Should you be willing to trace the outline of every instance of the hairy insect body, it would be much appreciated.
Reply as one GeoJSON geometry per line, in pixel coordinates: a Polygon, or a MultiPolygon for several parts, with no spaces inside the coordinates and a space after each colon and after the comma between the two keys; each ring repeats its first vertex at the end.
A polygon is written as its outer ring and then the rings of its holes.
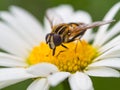
{"type": "Polygon", "coordinates": [[[52,50],[53,48],[53,55],[54,55],[56,47],[57,46],[61,45],[66,48],[68,48],[62,44],[64,43],[68,43],[74,41],[74,39],[75,39],[80,36],[83,35],[83,33],[87,30],[82,30],[84,31],[80,32],[80,30],[77,30],[77,29],[79,25],[80,24],[74,23],[71,23],[67,24],[62,24],[54,26],[52,32],[47,34],[46,39],[46,43],[50,45],[49,46],[52,50]],[[77,31],[75,31],[76,29],[77,31]],[[81,35],[79,34],[81,33],[81,35]]]}

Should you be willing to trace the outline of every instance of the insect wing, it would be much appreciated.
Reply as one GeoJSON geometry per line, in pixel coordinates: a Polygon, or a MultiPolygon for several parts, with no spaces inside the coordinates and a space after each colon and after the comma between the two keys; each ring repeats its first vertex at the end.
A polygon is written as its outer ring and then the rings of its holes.
{"type": "Polygon", "coordinates": [[[75,28],[71,33],[75,34],[76,33],[80,33],[84,30],[85,30],[99,26],[101,26],[107,24],[108,24],[115,21],[116,20],[110,20],[108,21],[100,21],[94,22],[90,24],[81,24],[83,25],[80,24],[77,28],[76,26],[76,30],[75,28]]]}
{"type": "Polygon", "coordinates": [[[79,38],[83,36],[86,30],[92,28],[99,26],[101,26],[107,24],[108,24],[115,21],[116,20],[111,20],[107,21],[100,21],[94,22],[90,24],[79,23],[81,24],[75,28],[77,29],[75,29],[71,31],[70,32],[69,38],[75,38],[79,37],[79,38]]]}
{"type": "MultiPolygon", "coordinates": [[[[116,20],[111,20],[107,21],[100,21],[94,22],[90,24],[87,24],[81,27],[82,26],[78,26],[78,31],[80,27],[81,30],[84,30],[92,28],[99,26],[101,26],[107,24],[108,24],[115,21],[116,20]]],[[[77,29],[76,30],[77,32],[77,29]]]]}

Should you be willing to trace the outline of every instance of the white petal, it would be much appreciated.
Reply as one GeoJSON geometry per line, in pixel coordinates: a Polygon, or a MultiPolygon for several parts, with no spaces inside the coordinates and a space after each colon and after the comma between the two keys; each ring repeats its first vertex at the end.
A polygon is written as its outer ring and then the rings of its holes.
{"type": "Polygon", "coordinates": [[[51,25],[47,18],[45,16],[44,21],[44,34],[50,33],[52,30],[51,25]]]}
{"type": "Polygon", "coordinates": [[[87,12],[83,11],[77,11],[70,14],[70,15],[65,17],[64,21],[66,22],[64,23],[74,22],[78,22],[87,23],[91,23],[91,18],[89,14],[87,12]]]}
{"type": "Polygon", "coordinates": [[[46,17],[49,22],[51,27],[55,27],[53,26],[58,25],[64,22],[63,21],[63,20],[61,16],[52,8],[53,9],[48,9],[46,13],[46,17]]]}
{"type": "Polygon", "coordinates": [[[26,69],[22,68],[1,68],[0,71],[0,82],[3,81],[15,80],[26,79],[33,78],[34,76],[26,72],[26,69]]]}
{"type": "MultiPolygon", "coordinates": [[[[109,50],[103,53],[94,60],[95,61],[100,59],[109,58],[112,56],[114,56],[120,55],[120,46],[115,46],[117,47],[112,48],[109,50]],[[116,54],[117,55],[115,55],[115,54],[116,54]]],[[[118,58],[117,56],[116,58],[118,58]]]]}
{"type": "Polygon", "coordinates": [[[100,56],[93,60],[96,61],[103,60],[103,59],[116,58],[120,58],[120,50],[118,51],[113,52],[106,54],[104,54],[100,56]]]}
{"type": "Polygon", "coordinates": [[[107,33],[103,40],[102,39],[101,44],[103,44],[109,40],[114,36],[119,33],[120,33],[120,27],[119,29],[120,25],[120,21],[112,27],[107,33]]]}
{"type": "Polygon", "coordinates": [[[27,66],[27,64],[24,59],[19,57],[8,54],[0,52],[0,66],[14,67],[23,67],[27,66]]]}
{"type": "MultiPolygon", "coordinates": [[[[59,5],[61,6],[49,9],[50,10],[54,11],[52,12],[53,16],[51,17],[61,18],[62,19],[64,23],[77,22],[90,23],[91,22],[91,18],[89,14],[86,12],[82,11],[78,11],[74,12],[73,9],[73,7],[69,5],[59,5]],[[53,12],[54,12],[58,15],[56,17],[53,12]]],[[[60,19],[59,21],[61,21],[60,19]]]]}
{"type": "Polygon", "coordinates": [[[41,40],[43,40],[42,35],[43,30],[42,32],[43,29],[40,23],[34,16],[23,9],[15,6],[12,6],[10,9],[13,14],[14,14],[16,18],[21,24],[25,29],[26,27],[26,32],[27,32],[31,35],[33,39],[37,41],[38,45],[41,40]]]}
{"type": "Polygon", "coordinates": [[[117,36],[106,44],[100,48],[99,49],[100,54],[101,53],[106,52],[106,51],[111,49],[112,48],[117,46],[120,45],[120,41],[119,43],[120,39],[120,35],[117,36]]]}
{"type": "Polygon", "coordinates": [[[49,90],[49,86],[47,80],[48,79],[42,78],[40,79],[38,79],[33,82],[32,83],[27,89],[28,90],[49,90]]]}
{"type": "Polygon", "coordinates": [[[102,59],[107,58],[120,58],[120,49],[119,51],[111,52],[110,54],[104,55],[100,57],[97,58],[101,59],[104,58],[102,59]]]}
{"type": "Polygon", "coordinates": [[[12,29],[5,25],[4,23],[0,22],[0,48],[1,48],[12,54],[22,57],[26,57],[28,54],[28,52],[30,48],[28,45],[29,44],[27,44],[19,37],[17,37],[19,36],[15,34],[12,29]]]}
{"type": "Polygon", "coordinates": [[[72,90],[93,90],[93,87],[91,79],[89,78],[90,77],[85,74],[81,72],[78,72],[72,75],[71,76],[69,79],[70,86],[72,90]]]}
{"type": "Polygon", "coordinates": [[[93,32],[92,34],[92,29],[88,29],[83,36],[82,39],[88,42],[91,42],[89,41],[93,40],[94,36],[95,36],[93,32]]]}
{"type": "MultiPolygon", "coordinates": [[[[101,42],[102,39],[106,36],[106,32],[109,26],[109,24],[106,25],[102,26],[98,29],[98,31],[94,42],[94,46],[101,45],[102,45],[101,42]]],[[[105,21],[108,20],[112,20],[117,12],[120,10],[120,2],[116,4],[109,10],[109,11],[106,15],[103,20],[105,21]]]]}
{"type": "Polygon", "coordinates": [[[52,8],[49,10],[53,10],[59,15],[63,18],[65,18],[67,14],[68,17],[72,12],[73,14],[73,7],[69,5],[60,5],[60,6],[52,8]],[[65,13],[62,13],[63,12],[65,13]]]}
{"type": "Polygon", "coordinates": [[[53,73],[58,71],[58,69],[55,65],[48,63],[42,63],[34,65],[27,69],[27,72],[34,75],[41,77],[45,77],[53,73]]]}
{"type": "Polygon", "coordinates": [[[105,67],[103,66],[107,67],[105,66],[110,67],[116,69],[120,69],[120,58],[109,58],[111,59],[106,59],[95,62],[89,65],[88,68],[91,67],[97,67],[95,66],[100,67],[105,67]]]}
{"type": "Polygon", "coordinates": [[[16,79],[18,80],[12,80],[4,81],[0,82],[0,89],[1,89],[8,86],[15,84],[22,81],[27,80],[25,79],[18,79],[20,80],[16,79]]]}
{"type": "MultiPolygon", "coordinates": [[[[30,36],[33,36],[28,32],[26,32],[30,29],[23,28],[25,27],[16,19],[20,17],[15,16],[8,12],[0,12],[0,16],[2,19],[6,24],[7,25],[11,28],[12,28],[13,31],[26,42],[31,46],[35,45],[36,42],[32,40],[34,40],[34,38],[30,36]]],[[[31,26],[30,24],[29,26],[31,26]]]]}
{"type": "Polygon", "coordinates": [[[70,76],[70,73],[66,72],[59,72],[55,73],[51,75],[48,76],[48,81],[50,85],[55,86],[59,84],[59,83],[63,81],[69,76],[70,76]]]}
{"type": "Polygon", "coordinates": [[[108,12],[105,16],[104,19],[105,20],[112,20],[116,14],[120,9],[120,2],[119,2],[113,6],[108,12]]]}
{"type": "Polygon", "coordinates": [[[116,70],[111,68],[105,67],[93,67],[95,68],[91,68],[84,72],[91,76],[104,77],[120,77],[120,73],[116,70]]]}

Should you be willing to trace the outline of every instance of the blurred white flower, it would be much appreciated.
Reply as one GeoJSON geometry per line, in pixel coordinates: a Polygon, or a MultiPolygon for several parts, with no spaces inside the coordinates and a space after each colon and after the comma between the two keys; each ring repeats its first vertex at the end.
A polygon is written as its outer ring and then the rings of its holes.
{"type": "MultiPolygon", "coordinates": [[[[89,76],[110,77],[120,77],[120,74],[118,70],[120,69],[120,35],[117,34],[120,33],[120,21],[119,21],[113,26],[109,28],[110,25],[108,24],[100,27],[95,34],[92,33],[92,29],[87,31],[80,42],[78,42],[77,47],[75,42],[73,42],[68,44],[64,44],[70,49],[67,49],[67,50],[60,46],[56,48],[56,55],[52,56],[52,51],[49,47],[45,42],[45,38],[46,34],[51,32],[51,28],[49,23],[45,17],[45,27],[44,27],[30,14],[26,11],[18,7],[14,6],[11,6],[9,12],[3,11],[5,12],[0,12],[0,18],[2,19],[0,22],[0,48],[6,51],[6,53],[4,52],[0,52],[0,66],[4,66],[0,69],[0,89],[5,87],[30,78],[35,78],[34,82],[26,89],[29,90],[48,90],[50,86],[55,86],[63,81],[67,78],[68,78],[69,83],[72,90],[94,90],[91,79],[90,80],[89,76]],[[57,56],[56,56],[61,50],[65,51],[61,53],[57,56]],[[92,39],[93,43],[91,44],[89,43],[92,39]]],[[[63,19],[65,23],[74,22],[78,22],[91,23],[91,18],[88,13],[87,13],[83,11],[78,11],[74,12],[73,8],[71,6],[67,5],[64,5],[57,7],[48,10],[52,10],[56,12],[63,19]]],[[[119,2],[111,8],[109,12],[106,15],[103,20],[112,20],[116,14],[120,9],[120,2],[119,2]]],[[[54,12],[48,14],[54,16],[54,12]]],[[[56,21],[59,21],[59,18],[56,18],[56,21]]],[[[55,17],[50,17],[53,18],[55,17]]],[[[58,22],[53,22],[56,23],[58,22]]]]}

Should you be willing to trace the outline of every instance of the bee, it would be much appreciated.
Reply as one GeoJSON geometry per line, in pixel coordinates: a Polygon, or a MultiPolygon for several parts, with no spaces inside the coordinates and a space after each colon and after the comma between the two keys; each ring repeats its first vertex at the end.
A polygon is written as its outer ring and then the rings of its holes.
{"type": "Polygon", "coordinates": [[[64,44],[64,43],[68,43],[79,39],[80,40],[81,38],[85,33],[88,29],[103,25],[108,24],[114,21],[115,20],[104,21],[100,21],[94,22],[90,24],[80,23],[82,22],[76,23],[78,22],[63,23],[60,22],[59,24],[55,25],[53,25],[53,23],[49,16],[50,15],[46,15],[47,18],[51,25],[51,27],[52,31],[46,35],[46,42],[53,51],[52,55],[53,53],[53,57],[54,56],[56,48],[56,47],[61,45],[62,46],[65,48],[67,48],[64,44]]]}

